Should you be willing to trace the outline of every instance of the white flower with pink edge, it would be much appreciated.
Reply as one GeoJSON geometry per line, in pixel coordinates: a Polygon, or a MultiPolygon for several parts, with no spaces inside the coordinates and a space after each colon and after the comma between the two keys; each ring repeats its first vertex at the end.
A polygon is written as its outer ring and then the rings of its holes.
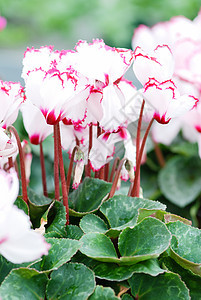
{"type": "Polygon", "coordinates": [[[155,49],[150,55],[146,53],[139,47],[136,48],[134,54],[134,60],[133,69],[136,76],[139,81],[144,85],[150,78],[154,78],[160,82],[165,81],[171,79],[173,74],[174,68],[174,61],[173,56],[170,49],[167,45],[158,45],[155,49]]]}
{"type": "Polygon", "coordinates": [[[0,208],[0,254],[13,263],[20,263],[33,261],[39,258],[43,255],[47,255],[50,247],[42,236],[31,229],[31,224],[29,218],[23,211],[19,209],[13,204],[18,194],[19,184],[18,180],[17,175],[14,170],[10,170],[10,174],[0,169],[0,189],[1,193],[0,208]]]}
{"type": "Polygon", "coordinates": [[[0,81],[0,104],[1,108],[0,113],[0,126],[4,128],[5,129],[10,125],[14,123],[18,115],[19,108],[21,104],[24,100],[24,96],[23,89],[20,84],[21,83],[9,82],[5,82],[1,80],[0,81]]]}
{"type": "Polygon", "coordinates": [[[179,92],[176,87],[172,80],[168,80],[161,83],[154,79],[150,79],[144,86],[144,98],[149,107],[148,112],[151,120],[152,116],[156,121],[162,124],[166,124],[173,118],[180,116],[194,108],[198,104],[198,99],[188,95],[184,95],[180,96],[179,92]]]}

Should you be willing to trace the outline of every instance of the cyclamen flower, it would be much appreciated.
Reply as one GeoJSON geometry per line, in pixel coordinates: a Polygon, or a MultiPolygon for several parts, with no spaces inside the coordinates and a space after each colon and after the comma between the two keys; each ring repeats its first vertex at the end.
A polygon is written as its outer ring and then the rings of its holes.
{"type": "Polygon", "coordinates": [[[90,91],[90,87],[86,78],[71,67],[71,56],[69,56],[70,51],[53,51],[52,47],[41,47],[43,48],[27,50],[23,62],[24,66],[22,76],[24,78],[26,86],[26,95],[29,100],[40,109],[44,116],[47,123],[53,125],[65,118],[70,120],[74,123],[81,123],[86,116],[86,101],[89,96],[90,91]]]}
{"type": "Polygon", "coordinates": [[[193,108],[197,105],[198,99],[191,96],[186,95],[180,96],[179,92],[174,84],[170,79],[166,81],[161,83],[154,79],[150,79],[144,86],[144,93],[143,93],[145,101],[147,102],[150,108],[148,112],[151,118],[153,117],[156,121],[162,124],[167,124],[171,119],[179,116],[187,112],[193,108]]]}
{"type": "Polygon", "coordinates": [[[24,100],[23,88],[21,87],[20,83],[9,82],[5,82],[1,80],[0,81],[0,104],[1,108],[0,113],[0,126],[4,128],[5,129],[10,125],[14,123],[18,115],[19,108],[21,104],[24,100]]]}
{"type": "MultiPolygon", "coordinates": [[[[76,52],[71,54],[74,60],[73,67],[89,79],[91,86],[91,91],[88,101],[87,99],[88,107],[87,112],[91,113],[88,123],[91,122],[95,123],[95,118],[93,118],[94,111],[97,120],[104,129],[111,132],[118,129],[119,126],[125,125],[126,121],[126,116],[123,111],[125,104],[125,100],[124,91],[119,84],[121,81],[123,76],[130,66],[133,60],[133,51],[127,49],[113,48],[106,45],[103,41],[98,39],[89,44],[85,41],[80,41],[75,48],[76,52]],[[97,109],[94,110],[95,106],[93,106],[95,101],[97,109]]],[[[133,90],[135,93],[135,88],[133,90]]]]}
{"type": "Polygon", "coordinates": [[[16,173],[12,169],[9,174],[2,170],[0,170],[0,189],[1,193],[0,208],[0,253],[7,259],[13,263],[20,263],[33,261],[43,255],[47,255],[50,245],[46,243],[44,238],[33,230],[31,228],[31,224],[29,218],[23,211],[19,209],[13,204],[18,194],[19,184],[18,179],[16,173]]]}
{"type": "Polygon", "coordinates": [[[139,47],[136,48],[134,54],[135,59],[134,60],[133,69],[136,76],[139,81],[144,85],[150,78],[154,78],[159,81],[162,82],[171,79],[173,74],[174,68],[174,61],[170,48],[166,45],[158,45],[155,49],[151,55],[149,55],[146,53],[139,47]]]}

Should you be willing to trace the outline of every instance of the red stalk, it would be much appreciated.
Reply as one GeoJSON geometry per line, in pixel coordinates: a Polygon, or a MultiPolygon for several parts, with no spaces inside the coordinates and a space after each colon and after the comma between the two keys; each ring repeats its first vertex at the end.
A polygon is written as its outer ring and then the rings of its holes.
{"type": "MultiPolygon", "coordinates": [[[[136,141],[136,165],[137,167],[138,157],[139,159],[140,144],[140,140],[141,134],[140,136],[141,130],[142,119],[143,113],[145,102],[144,98],[141,106],[140,114],[138,122],[137,132],[136,141]]],[[[140,190],[140,171],[139,169],[139,173],[137,185],[137,194],[139,194],[140,190]]]]}
{"type": "Polygon", "coordinates": [[[22,193],[23,200],[28,204],[27,184],[26,177],[25,167],[24,160],[24,155],[23,150],[21,144],[21,143],[17,130],[12,125],[8,127],[8,130],[12,131],[15,136],[17,142],[19,153],[20,163],[21,175],[22,193]]]}
{"type": "Polygon", "coordinates": [[[63,159],[61,143],[60,131],[60,127],[58,122],[55,126],[56,126],[57,136],[57,144],[58,148],[59,164],[60,171],[61,183],[63,199],[63,203],[66,209],[66,223],[68,226],[69,222],[69,212],[68,199],[67,188],[65,174],[63,159]]]}
{"type": "Polygon", "coordinates": [[[99,171],[99,179],[100,179],[104,180],[105,174],[104,176],[105,172],[105,166],[101,167],[101,169],[99,171]]]}
{"type": "Polygon", "coordinates": [[[113,177],[115,173],[116,167],[120,160],[120,158],[118,157],[116,157],[113,164],[110,176],[109,181],[110,182],[114,181],[113,180],[113,177]]]}
{"type": "MultiPolygon", "coordinates": [[[[93,126],[91,123],[89,126],[89,141],[88,154],[88,156],[92,147],[92,143],[93,131],[93,126]]],[[[91,177],[91,170],[90,161],[88,158],[88,162],[85,168],[85,176],[87,177],[91,177]]]]}
{"type": "Polygon", "coordinates": [[[73,150],[71,155],[70,162],[68,170],[66,183],[67,187],[67,194],[69,194],[70,184],[71,180],[71,176],[73,168],[74,159],[76,151],[80,148],[77,146],[75,146],[73,150]]]}
{"type": "Polygon", "coordinates": [[[14,167],[13,161],[12,157],[8,157],[8,167],[9,169],[14,167]]]}
{"type": "Polygon", "coordinates": [[[40,142],[40,156],[41,172],[42,178],[43,192],[44,196],[48,197],[47,188],[46,177],[45,162],[44,158],[43,149],[42,142],[40,142]]]}
{"type": "Polygon", "coordinates": [[[117,187],[119,176],[120,178],[120,173],[123,165],[126,160],[126,158],[125,158],[121,160],[117,169],[114,180],[112,186],[112,187],[109,194],[109,198],[113,197],[113,196],[115,193],[117,187]]]}
{"type": "Polygon", "coordinates": [[[133,188],[131,194],[132,197],[139,197],[139,192],[137,188],[138,184],[138,178],[140,178],[140,168],[142,156],[144,149],[147,137],[148,137],[149,132],[154,120],[154,118],[152,118],[147,128],[144,136],[142,142],[140,149],[137,163],[136,168],[135,177],[133,185],[133,188]]]}
{"type": "Polygon", "coordinates": [[[163,168],[165,165],[165,160],[162,152],[158,144],[159,143],[154,142],[154,148],[157,159],[161,168],[163,168]]]}
{"type": "Polygon", "coordinates": [[[58,149],[57,140],[58,142],[57,135],[57,125],[54,125],[54,175],[55,191],[55,199],[59,201],[60,194],[59,181],[59,160],[58,149]]]}
{"type": "Polygon", "coordinates": [[[110,163],[109,162],[105,165],[104,174],[104,180],[107,181],[108,181],[109,175],[109,169],[110,163]]]}

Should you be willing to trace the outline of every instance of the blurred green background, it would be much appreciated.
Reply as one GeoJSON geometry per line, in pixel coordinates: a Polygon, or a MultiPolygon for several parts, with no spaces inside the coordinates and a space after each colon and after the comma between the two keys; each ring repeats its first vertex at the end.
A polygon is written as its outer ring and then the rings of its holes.
{"type": "Polygon", "coordinates": [[[94,38],[103,38],[108,45],[113,46],[130,48],[133,31],[139,24],[143,24],[152,25],[160,21],[168,20],[175,15],[183,15],[191,19],[196,16],[201,6],[201,0],[99,0],[0,0],[0,15],[6,17],[8,23],[6,28],[0,32],[0,77],[5,80],[20,81],[23,83],[20,77],[21,73],[23,54],[27,47],[39,47],[43,45],[55,45],[55,49],[72,49],[79,39],[85,39],[90,41],[94,38]]]}
{"type": "Polygon", "coordinates": [[[130,42],[133,32],[134,27],[142,23],[152,25],[159,21],[167,20],[173,16],[182,14],[189,18],[194,18],[197,14],[201,5],[201,0],[104,0],[12,0],[0,0],[0,13],[7,18],[8,22],[7,29],[0,34],[0,43],[1,47],[14,47],[32,43],[36,44],[49,42],[54,43],[60,42],[64,45],[74,45],[78,39],[91,39],[96,37],[103,38],[106,42],[112,46],[125,47],[130,47],[130,42]]]}
{"type": "Polygon", "coordinates": [[[108,45],[113,46],[130,48],[133,31],[139,24],[143,23],[151,26],[157,22],[167,20],[176,15],[184,15],[189,18],[193,19],[197,14],[201,5],[201,0],[99,0],[4,0],[0,0],[0,15],[6,17],[8,23],[6,28],[0,32],[0,77],[5,80],[18,81],[22,82],[20,77],[23,54],[27,46],[32,47],[39,47],[42,45],[54,45],[57,50],[72,48],[80,38],[90,41],[94,38],[103,38],[108,45]]]}

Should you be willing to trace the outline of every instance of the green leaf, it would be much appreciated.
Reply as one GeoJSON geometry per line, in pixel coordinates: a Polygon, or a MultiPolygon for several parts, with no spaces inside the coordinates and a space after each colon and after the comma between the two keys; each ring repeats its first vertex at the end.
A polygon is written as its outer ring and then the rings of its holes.
{"type": "Polygon", "coordinates": [[[104,233],[108,230],[107,226],[103,220],[99,217],[93,214],[89,214],[87,215],[86,215],[81,219],[80,224],[81,229],[86,233],[93,232],[104,233]]]}
{"type": "Polygon", "coordinates": [[[130,197],[123,195],[117,195],[102,204],[100,210],[106,217],[110,225],[113,230],[121,230],[127,227],[134,227],[137,222],[138,214],[139,209],[144,208],[155,210],[161,209],[165,209],[167,207],[166,206],[159,202],[146,199],[136,198],[130,197]]]}
{"type": "Polygon", "coordinates": [[[52,201],[52,199],[45,197],[46,196],[36,194],[35,191],[28,187],[27,191],[28,193],[29,210],[30,214],[30,218],[34,227],[39,227],[41,218],[45,212],[48,208],[52,201]]]}
{"type": "Polygon", "coordinates": [[[15,268],[15,265],[12,263],[8,261],[2,256],[0,254],[0,284],[13,268],[15,268]]]}
{"type": "Polygon", "coordinates": [[[29,210],[27,205],[23,199],[19,196],[14,203],[17,207],[25,212],[25,214],[29,215],[27,214],[29,214],[29,210]]]}
{"type": "Polygon", "coordinates": [[[201,161],[199,157],[189,157],[177,156],[169,160],[163,169],[162,168],[159,174],[159,184],[162,191],[166,198],[173,203],[180,207],[184,207],[194,201],[196,197],[200,194],[201,190],[201,161]]]}
{"type": "Polygon", "coordinates": [[[19,268],[21,269],[16,269],[12,270],[10,274],[5,279],[0,287],[0,297],[5,300],[9,300],[16,299],[25,300],[29,299],[32,300],[45,299],[45,292],[47,281],[48,279],[46,275],[38,272],[36,270],[24,268],[19,268]]]}
{"type": "Polygon", "coordinates": [[[50,270],[56,269],[71,259],[71,258],[78,250],[80,246],[80,242],[76,240],[66,239],[59,238],[61,239],[53,238],[47,238],[46,241],[51,244],[51,247],[47,256],[43,256],[43,259],[40,265],[41,270],[45,271],[50,270]]]}
{"type": "Polygon", "coordinates": [[[133,296],[141,300],[147,300],[156,299],[165,300],[169,299],[180,300],[190,300],[189,292],[186,286],[182,281],[178,275],[173,273],[165,273],[155,277],[145,274],[134,274],[128,281],[131,287],[131,292],[133,296]]]}
{"type": "Polygon", "coordinates": [[[171,257],[179,264],[186,269],[190,269],[193,273],[200,275],[201,275],[201,246],[200,248],[201,242],[201,230],[185,224],[179,221],[175,222],[166,224],[168,228],[172,234],[173,235],[171,243],[171,257]]]}
{"type": "Polygon", "coordinates": [[[192,157],[193,156],[197,156],[198,154],[198,144],[196,143],[185,142],[181,142],[178,144],[174,144],[170,146],[170,150],[175,153],[183,155],[192,157]]]}
{"type": "Polygon", "coordinates": [[[62,237],[66,237],[66,229],[65,231],[66,223],[66,211],[64,205],[60,202],[59,201],[55,201],[54,205],[51,208],[48,214],[48,220],[46,232],[50,232],[53,231],[57,233],[62,237]]]}
{"type": "Polygon", "coordinates": [[[117,255],[114,246],[109,238],[103,234],[99,233],[88,233],[83,236],[80,241],[81,241],[82,245],[80,249],[81,252],[89,257],[93,258],[100,261],[104,261],[106,262],[108,261],[113,262],[118,261],[117,255]]]}
{"type": "Polygon", "coordinates": [[[119,298],[115,296],[115,294],[113,290],[109,287],[105,287],[97,285],[94,292],[88,299],[91,300],[116,300],[114,299],[118,300],[119,298]]]}
{"type": "Polygon", "coordinates": [[[67,234],[67,238],[72,239],[79,240],[83,235],[84,234],[82,230],[76,225],[67,225],[66,228],[67,234]]]}
{"type": "Polygon", "coordinates": [[[78,188],[69,195],[69,203],[70,211],[71,215],[77,216],[81,216],[86,214],[97,210],[101,204],[103,200],[107,195],[109,192],[111,188],[112,184],[99,179],[86,177],[82,183],[80,184],[78,188]]]}
{"type": "Polygon", "coordinates": [[[69,263],[62,266],[57,270],[52,272],[50,280],[47,286],[47,299],[51,300],[56,299],[64,299],[73,300],[77,299],[82,300],[86,300],[93,293],[95,286],[95,280],[93,272],[85,266],[81,264],[73,263],[69,263]]]}
{"type": "Polygon", "coordinates": [[[192,272],[187,270],[183,268],[172,259],[170,257],[166,257],[161,261],[163,261],[163,265],[170,271],[176,273],[180,275],[182,280],[184,281],[190,292],[190,294],[191,300],[195,300],[200,299],[200,293],[201,281],[201,277],[193,274],[192,272]]]}
{"type": "Polygon", "coordinates": [[[170,244],[171,235],[166,226],[166,225],[157,219],[149,217],[150,218],[146,218],[135,226],[133,229],[129,228],[124,229],[120,235],[118,244],[120,253],[123,257],[121,257],[121,262],[128,264],[133,264],[145,260],[152,258],[156,258],[168,248],[170,244]]]}
{"type": "Polygon", "coordinates": [[[61,238],[61,235],[58,233],[54,231],[50,231],[52,232],[45,233],[43,236],[46,238],[61,238]]]}
{"type": "Polygon", "coordinates": [[[85,256],[86,257],[79,260],[79,261],[83,263],[87,266],[92,270],[94,271],[96,277],[98,278],[107,280],[112,281],[117,281],[117,282],[126,280],[131,277],[134,273],[142,273],[149,274],[153,276],[157,276],[157,275],[162,273],[166,271],[160,268],[158,260],[154,259],[152,259],[138,263],[134,265],[128,266],[121,266],[117,264],[113,263],[107,263],[96,261],[85,256]]]}

